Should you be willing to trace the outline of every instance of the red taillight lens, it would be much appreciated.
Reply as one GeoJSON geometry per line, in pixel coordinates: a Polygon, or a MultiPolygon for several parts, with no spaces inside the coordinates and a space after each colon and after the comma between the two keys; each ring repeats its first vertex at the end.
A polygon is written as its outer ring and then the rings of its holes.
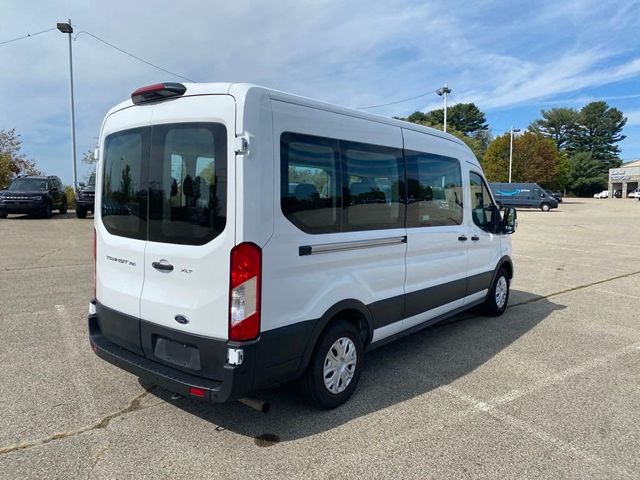
{"type": "Polygon", "coordinates": [[[93,294],[93,298],[96,298],[96,293],[97,273],[96,267],[97,249],[96,245],[97,243],[97,239],[96,230],[94,227],[93,246],[93,251],[94,269],[93,294]]]}
{"type": "Polygon", "coordinates": [[[229,339],[235,341],[243,341],[255,339],[259,335],[260,329],[260,302],[261,280],[261,248],[252,243],[242,243],[233,248],[231,252],[230,285],[229,310],[229,339]]]}
{"type": "Polygon", "coordinates": [[[179,96],[183,95],[186,91],[186,87],[180,83],[159,83],[139,88],[131,94],[133,104],[138,104],[161,100],[167,98],[179,96]]]}
{"type": "Polygon", "coordinates": [[[196,387],[189,387],[189,394],[196,397],[203,398],[205,397],[206,393],[204,389],[196,387]]]}

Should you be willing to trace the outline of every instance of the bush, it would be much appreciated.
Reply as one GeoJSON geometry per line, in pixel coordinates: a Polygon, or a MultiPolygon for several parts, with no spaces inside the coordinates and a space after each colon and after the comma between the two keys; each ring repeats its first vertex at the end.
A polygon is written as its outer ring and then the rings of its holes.
{"type": "Polygon", "coordinates": [[[75,203],[76,198],[75,193],[73,186],[68,185],[64,187],[67,198],[68,204],[68,208],[73,209],[75,209],[75,203]]]}

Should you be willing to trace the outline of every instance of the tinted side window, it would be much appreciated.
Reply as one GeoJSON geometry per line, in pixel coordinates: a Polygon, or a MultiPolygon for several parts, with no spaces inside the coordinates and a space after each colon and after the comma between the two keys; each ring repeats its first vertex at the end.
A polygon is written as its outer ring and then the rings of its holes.
{"type": "Polygon", "coordinates": [[[107,137],[105,141],[105,153],[102,198],[102,219],[106,229],[112,234],[139,239],[146,239],[147,198],[146,185],[146,158],[148,154],[149,142],[149,129],[133,129],[116,133],[107,137]]]}
{"type": "Polygon", "coordinates": [[[186,123],[154,126],[149,171],[149,241],[191,245],[202,245],[212,240],[224,230],[226,223],[227,159],[227,133],[224,125],[211,123],[186,123]]]}
{"type": "Polygon", "coordinates": [[[492,199],[488,189],[481,176],[474,172],[470,172],[470,187],[472,207],[472,217],[475,224],[482,229],[486,231],[491,231],[493,222],[492,216],[494,211],[492,199]]]}
{"type": "Polygon", "coordinates": [[[407,185],[408,189],[407,208],[407,227],[458,225],[462,224],[463,218],[463,195],[461,169],[458,159],[421,152],[405,151],[408,174],[407,185]]]}
{"type": "Polygon", "coordinates": [[[396,228],[404,227],[405,207],[402,200],[404,196],[404,163],[401,150],[385,147],[349,142],[340,142],[343,158],[344,176],[346,180],[345,197],[345,221],[342,230],[349,231],[396,228]]]}
{"type": "Polygon", "coordinates": [[[341,231],[341,220],[340,171],[338,141],[324,138],[287,132],[281,135],[281,207],[284,214],[295,226],[308,233],[332,233],[341,231]]]}

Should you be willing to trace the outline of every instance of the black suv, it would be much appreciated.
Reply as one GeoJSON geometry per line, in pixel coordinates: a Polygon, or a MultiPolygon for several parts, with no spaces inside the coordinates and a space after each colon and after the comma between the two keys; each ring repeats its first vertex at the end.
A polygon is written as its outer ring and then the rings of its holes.
{"type": "Polygon", "coordinates": [[[64,188],[59,178],[55,176],[19,176],[13,180],[7,189],[0,191],[0,218],[6,218],[8,214],[38,214],[46,218],[51,218],[54,209],[58,209],[62,214],[66,213],[68,203],[64,188]]]}
{"type": "Polygon", "coordinates": [[[82,219],[86,218],[88,212],[94,213],[95,191],[95,174],[92,174],[89,178],[88,184],[80,183],[80,187],[77,193],[76,202],[76,217],[82,219]]]}

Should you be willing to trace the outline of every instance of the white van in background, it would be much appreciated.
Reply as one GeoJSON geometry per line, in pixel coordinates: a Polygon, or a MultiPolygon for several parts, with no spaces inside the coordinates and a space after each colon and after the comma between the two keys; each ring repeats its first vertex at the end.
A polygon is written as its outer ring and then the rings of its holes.
{"type": "Polygon", "coordinates": [[[96,293],[89,310],[90,343],[99,357],[174,392],[215,402],[244,398],[254,391],[299,378],[315,404],[328,409],[344,403],[356,388],[367,350],[435,323],[465,309],[484,303],[488,314],[500,315],[506,309],[513,272],[510,237],[516,226],[516,211],[507,207],[502,218],[474,155],[460,140],[436,130],[339,107],[247,84],[191,84],[164,83],[141,88],[128,100],[109,111],[101,128],[95,202],[96,293]]]}

